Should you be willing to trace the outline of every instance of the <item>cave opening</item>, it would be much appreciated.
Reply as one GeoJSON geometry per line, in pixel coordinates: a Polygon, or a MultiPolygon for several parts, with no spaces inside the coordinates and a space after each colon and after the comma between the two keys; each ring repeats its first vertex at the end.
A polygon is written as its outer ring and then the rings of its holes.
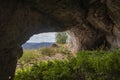
{"type": "Polygon", "coordinates": [[[71,38],[67,31],[63,32],[51,32],[43,33],[35,34],[31,37],[22,45],[23,51],[22,57],[19,59],[18,60],[16,70],[17,68],[16,72],[19,68],[20,69],[30,66],[34,65],[34,63],[44,61],[53,60],[57,59],[55,60],[66,60],[68,56],[73,55],[71,52],[73,51],[71,51],[72,43],[71,38]]]}
{"type": "Polygon", "coordinates": [[[0,65],[1,63],[0,70],[0,80],[13,80],[17,61],[22,55],[22,49],[21,45],[24,43],[34,34],[46,32],[52,32],[56,31],[57,32],[61,31],[70,30],[70,35],[71,33],[73,43],[72,50],[72,51],[89,50],[94,48],[95,49],[105,42],[110,44],[104,44],[110,46],[110,48],[119,47],[120,47],[120,10],[119,6],[120,2],[119,0],[84,0],[86,1],[80,0],[59,0],[61,1],[55,0],[4,0],[0,0],[0,46],[0,65]]]}

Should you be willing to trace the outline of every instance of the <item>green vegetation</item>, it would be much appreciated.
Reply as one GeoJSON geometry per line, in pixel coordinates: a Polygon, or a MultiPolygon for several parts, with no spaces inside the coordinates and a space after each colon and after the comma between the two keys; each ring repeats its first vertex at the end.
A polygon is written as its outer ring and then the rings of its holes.
{"type": "Polygon", "coordinates": [[[28,50],[24,50],[23,56],[18,60],[18,68],[22,68],[33,65],[33,63],[40,62],[46,60],[57,59],[63,59],[59,57],[60,58],[58,58],[54,55],[59,54],[61,54],[63,58],[67,59],[66,58],[66,57],[71,56],[70,52],[64,45],[60,45],[56,47],[45,47],[38,49],[28,50]]]}
{"type": "Polygon", "coordinates": [[[56,51],[56,48],[48,47],[44,48],[40,48],[39,51],[42,55],[51,56],[55,55],[56,51]]]}
{"type": "Polygon", "coordinates": [[[43,61],[35,63],[34,64],[33,66],[29,66],[21,69],[17,69],[16,73],[15,80],[120,80],[119,73],[120,75],[120,50],[118,50],[113,52],[107,51],[82,51],[78,53],[76,57],[69,57],[68,60],[58,61],[60,60],[43,61]]]}
{"type": "Polygon", "coordinates": [[[50,56],[52,56],[58,53],[65,54],[69,54],[70,56],[70,51],[69,51],[67,47],[66,49],[66,47],[62,45],[63,46],[59,45],[58,47],[44,47],[39,49],[39,53],[43,55],[50,56]]]}
{"type": "Polygon", "coordinates": [[[36,50],[24,50],[24,54],[23,55],[20,59],[19,61],[21,62],[25,62],[26,63],[40,57],[40,55],[38,51],[36,50]]]}
{"type": "Polygon", "coordinates": [[[40,55],[39,52],[36,50],[24,50],[24,54],[23,55],[18,61],[19,68],[23,68],[34,63],[38,61],[37,59],[41,57],[41,53],[40,55]]]}
{"type": "Polygon", "coordinates": [[[61,44],[65,44],[68,37],[67,33],[65,32],[58,32],[56,35],[56,43],[61,44]]]}

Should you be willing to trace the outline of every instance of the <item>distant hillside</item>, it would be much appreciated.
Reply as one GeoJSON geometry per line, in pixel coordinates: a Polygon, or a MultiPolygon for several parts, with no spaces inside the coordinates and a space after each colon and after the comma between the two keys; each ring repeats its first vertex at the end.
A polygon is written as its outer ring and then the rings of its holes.
{"type": "Polygon", "coordinates": [[[37,49],[41,47],[46,47],[53,46],[51,45],[55,43],[51,42],[43,42],[41,43],[26,43],[22,45],[23,49],[37,49]]]}

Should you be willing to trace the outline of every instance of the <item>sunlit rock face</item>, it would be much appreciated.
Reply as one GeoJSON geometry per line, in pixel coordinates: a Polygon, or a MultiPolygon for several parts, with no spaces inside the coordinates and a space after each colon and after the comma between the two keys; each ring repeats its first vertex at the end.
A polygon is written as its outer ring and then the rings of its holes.
{"type": "Polygon", "coordinates": [[[0,0],[0,52],[0,64],[3,66],[0,66],[0,80],[10,80],[14,77],[14,73],[16,65],[17,60],[21,55],[22,57],[22,50],[21,45],[25,42],[34,34],[45,32],[56,32],[68,30],[71,35],[73,43],[73,49],[72,47],[73,52],[77,52],[77,51],[85,49],[86,50],[90,50],[99,48],[102,45],[104,45],[110,49],[112,49],[115,47],[120,47],[120,0],[0,0]]]}

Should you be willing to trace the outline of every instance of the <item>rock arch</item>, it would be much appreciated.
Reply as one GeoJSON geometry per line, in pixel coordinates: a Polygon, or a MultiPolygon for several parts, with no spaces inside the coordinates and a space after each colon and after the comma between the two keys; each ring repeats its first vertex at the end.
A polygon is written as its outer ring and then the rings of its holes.
{"type": "Polygon", "coordinates": [[[37,33],[58,31],[62,31],[69,30],[70,33],[73,38],[74,44],[74,51],[77,51],[83,49],[95,49],[101,45],[105,42],[106,46],[110,48],[115,47],[119,47],[120,45],[120,1],[118,0],[0,0],[0,52],[0,80],[12,80],[14,76],[17,60],[22,54],[22,50],[21,46],[24,42],[28,40],[30,36],[37,33]]]}

